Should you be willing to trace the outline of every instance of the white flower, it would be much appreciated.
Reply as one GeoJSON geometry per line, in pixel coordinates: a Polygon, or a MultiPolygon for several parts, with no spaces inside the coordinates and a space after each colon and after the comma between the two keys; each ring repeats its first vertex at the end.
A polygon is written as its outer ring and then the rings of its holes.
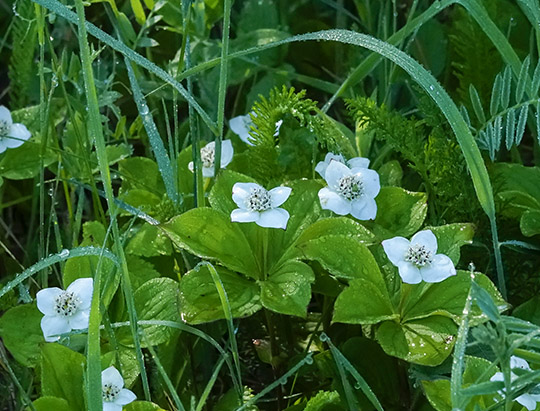
{"type": "Polygon", "coordinates": [[[289,218],[289,213],[285,209],[277,208],[286,201],[291,193],[292,189],[288,187],[276,187],[269,191],[257,184],[253,183],[237,183],[233,185],[232,195],[233,201],[237,204],[239,208],[232,211],[231,216],[231,221],[236,222],[254,222],[261,227],[278,228],[285,229],[289,218]]]}
{"type": "Polygon", "coordinates": [[[123,406],[133,402],[136,398],[135,394],[131,391],[124,388],[124,381],[118,370],[115,367],[111,366],[110,367],[101,372],[102,388],[103,411],[122,411],[123,406]]]}
{"type": "MultiPolygon", "coordinates": [[[[250,134],[251,127],[254,127],[254,124],[250,116],[256,117],[256,112],[251,112],[245,115],[232,118],[229,122],[229,126],[232,132],[238,135],[240,139],[249,145],[254,145],[250,138],[250,134]]],[[[280,128],[284,120],[280,120],[275,123],[275,130],[274,137],[278,136],[280,128]]]]}
{"type": "Polygon", "coordinates": [[[328,166],[332,161],[337,161],[348,166],[350,168],[368,168],[369,166],[370,160],[366,158],[360,157],[351,158],[350,160],[345,160],[342,154],[335,154],[330,152],[326,154],[324,161],[319,162],[315,167],[315,171],[320,174],[322,178],[325,178],[325,173],[328,166]]]}
{"type": "MultiPolygon", "coordinates": [[[[514,399],[519,403],[530,411],[536,409],[536,403],[540,401],[540,394],[523,394],[514,399]]],[[[511,369],[521,368],[526,370],[531,371],[531,369],[526,361],[516,356],[512,356],[510,360],[510,365],[511,369]]],[[[490,379],[490,381],[504,381],[503,372],[496,372],[490,379]]],[[[511,381],[519,377],[511,371],[511,381]]],[[[504,395],[504,389],[498,392],[500,395],[504,395]]],[[[539,388],[540,386],[535,387],[539,388]]]]}
{"type": "MultiPolygon", "coordinates": [[[[215,148],[215,142],[213,141],[200,149],[200,154],[202,165],[202,171],[203,177],[214,177],[215,148]]],[[[221,155],[220,168],[224,168],[231,162],[234,152],[231,140],[222,140],[222,150],[221,155]]],[[[190,162],[188,165],[189,170],[193,172],[194,170],[194,163],[190,162]]]]}
{"type": "Polygon", "coordinates": [[[17,123],[13,123],[10,111],[4,106],[0,106],[0,154],[9,148],[15,148],[21,146],[24,142],[30,138],[31,134],[24,124],[17,123]]]}
{"type": "Polygon", "coordinates": [[[423,280],[429,283],[435,283],[440,282],[451,276],[456,275],[456,271],[453,263],[449,257],[443,254],[436,254],[438,245],[436,237],[431,230],[424,230],[415,234],[410,241],[403,237],[396,237],[383,241],[382,244],[386,254],[394,266],[398,267],[399,273],[404,283],[417,284],[423,280]]]}
{"type": "MultiPolygon", "coordinates": [[[[324,177],[329,187],[322,188],[318,194],[322,209],[328,209],[339,215],[345,215],[350,214],[360,220],[367,220],[375,218],[377,211],[377,206],[374,198],[378,195],[380,188],[379,176],[378,173],[365,167],[357,166],[350,168],[339,161],[331,161],[325,166],[318,167],[321,171],[324,167],[324,177]]],[[[367,164],[364,162],[358,162],[362,164],[367,164]]]]}
{"type": "Polygon", "coordinates": [[[74,329],[83,329],[88,328],[90,307],[92,298],[93,286],[93,278],[80,278],[71,283],[65,291],[57,287],[47,288],[39,291],[36,296],[38,308],[44,315],[41,321],[41,327],[46,341],[51,342],[59,340],[60,337],[52,336],[69,332],[74,329]]]}

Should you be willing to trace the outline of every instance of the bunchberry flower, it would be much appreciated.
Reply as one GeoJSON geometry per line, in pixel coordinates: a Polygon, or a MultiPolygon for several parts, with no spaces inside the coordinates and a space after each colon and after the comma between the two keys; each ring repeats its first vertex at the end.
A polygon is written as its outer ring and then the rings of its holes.
{"type": "Polygon", "coordinates": [[[15,148],[21,146],[24,142],[30,138],[31,134],[24,124],[17,123],[13,123],[10,111],[4,106],[0,106],[0,154],[9,148],[15,148]]]}
{"type": "MultiPolygon", "coordinates": [[[[249,145],[254,145],[250,138],[250,131],[252,126],[254,126],[251,116],[256,117],[256,113],[252,112],[245,115],[232,118],[229,122],[229,126],[232,132],[238,135],[240,139],[249,145]]],[[[280,128],[284,120],[280,120],[275,123],[275,130],[274,137],[278,136],[280,128]]]]}
{"type": "Polygon", "coordinates": [[[236,222],[253,222],[262,227],[285,229],[289,218],[289,213],[285,209],[277,208],[287,200],[291,193],[292,189],[288,187],[278,187],[268,190],[255,183],[237,183],[233,185],[232,196],[233,200],[239,208],[232,211],[231,216],[231,221],[236,222]]]}
{"type": "Polygon", "coordinates": [[[135,394],[131,391],[124,388],[124,381],[120,373],[115,367],[112,366],[101,372],[102,387],[103,411],[122,411],[123,406],[133,402],[136,398],[135,394]]]}
{"type": "Polygon", "coordinates": [[[375,199],[380,190],[380,185],[378,173],[366,167],[357,166],[358,164],[367,166],[366,161],[355,163],[355,167],[351,168],[339,161],[330,160],[326,166],[320,166],[319,170],[324,169],[324,177],[329,187],[322,188],[318,194],[322,209],[328,209],[339,215],[345,215],[350,214],[360,220],[369,220],[375,218],[377,211],[377,207],[375,199]]]}
{"type": "MultiPolygon", "coordinates": [[[[207,145],[200,149],[200,154],[202,165],[202,171],[203,177],[214,177],[215,148],[215,142],[214,141],[207,143],[207,145]]],[[[224,168],[231,162],[234,152],[231,140],[222,140],[222,150],[221,155],[220,168],[224,168]]],[[[190,162],[188,165],[189,170],[193,172],[194,170],[194,163],[190,162]]]]}
{"type": "Polygon", "coordinates": [[[423,280],[429,283],[435,283],[440,282],[451,276],[456,275],[456,271],[453,263],[449,257],[443,254],[436,254],[438,245],[436,237],[431,230],[424,230],[415,234],[410,241],[403,237],[395,237],[382,242],[383,247],[387,256],[394,266],[398,267],[399,274],[404,283],[417,284],[423,280]]]}
{"type": "Polygon", "coordinates": [[[346,160],[343,155],[329,152],[326,155],[324,161],[319,162],[315,167],[315,171],[319,173],[323,179],[325,177],[325,173],[328,166],[332,161],[336,161],[346,165],[350,168],[368,168],[369,166],[370,160],[366,158],[361,157],[357,157],[346,160]]]}
{"type": "MultiPolygon", "coordinates": [[[[537,404],[540,400],[540,394],[529,394],[525,393],[515,398],[515,402],[516,401],[530,411],[536,409],[537,404]]],[[[510,367],[512,370],[518,368],[524,369],[530,371],[532,371],[527,361],[513,355],[510,359],[510,367]]],[[[496,372],[490,379],[490,381],[504,381],[503,372],[496,372]]],[[[511,371],[511,381],[519,377],[511,371]]],[[[504,389],[498,392],[502,396],[504,396],[504,389]]],[[[540,385],[535,387],[536,390],[540,388],[540,385]]]]}
{"type": "Polygon", "coordinates": [[[57,287],[47,288],[39,291],[36,296],[38,310],[44,314],[44,316],[41,321],[41,327],[46,341],[50,342],[57,341],[60,337],[55,335],[66,333],[74,329],[83,329],[88,328],[89,315],[93,289],[93,278],[81,278],[72,282],[65,291],[57,287]]]}

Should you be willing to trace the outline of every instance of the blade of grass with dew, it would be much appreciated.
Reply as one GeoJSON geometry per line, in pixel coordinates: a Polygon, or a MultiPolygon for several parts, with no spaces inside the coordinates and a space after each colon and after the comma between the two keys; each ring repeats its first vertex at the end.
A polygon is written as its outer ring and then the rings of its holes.
{"type": "Polygon", "coordinates": [[[149,139],[152,150],[156,159],[161,176],[164,182],[166,191],[169,198],[178,205],[179,195],[170,159],[166,151],[162,140],[160,136],[146,101],[136,78],[131,62],[125,57],[125,64],[128,72],[128,76],[136,105],[149,139]]]}
{"type": "Polygon", "coordinates": [[[228,81],[228,55],[229,43],[230,21],[231,10],[232,4],[232,0],[224,0],[224,16],[222,36],[222,46],[220,64],[220,72],[218,94],[217,121],[218,134],[215,140],[215,150],[214,171],[214,175],[217,176],[221,168],[221,157],[223,133],[224,129],[225,100],[228,81]]]}
{"type": "MultiPolygon", "coordinates": [[[[240,387],[242,387],[241,369],[240,365],[238,349],[234,329],[232,312],[227,294],[225,290],[222,282],[214,266],[209,262],[204,261],[200,264],[207,267],[211,275],[217,290],[222,306],[227,324],[233,358],[240,387]]],[[[241,397],[242,392],[238,393],[241,397]]]]}
{"type": "MultiPolygon", "coordinates": [[[[127,309],[131,324],[131,329],[145,397],[150,402],[150,391],[138,333],[137,320],[132,290],[125,256],[123,251],[121,239],[116,219],[116,209],[106,151],[96,90],[94,80],[89,46],[86,29],[83,0],[75,0],[79,32],[78,36],[88,113],[88,134],[94,141],[101,176],[105,191],[115,246],[115,252],[119,257],[122,286],[126,302],[127,309]]],[[[89,411],[102,411],[101,364],[100,355],[101,351],[99,330],[100,320],[100,301],[99,284],[94,284],[94,292],[90,314],[88,333],[87,365],[88,369],[87,379],[88,383],[88,393],[87,398],[89,411]]]]}
{"type": "MultiPolygon", "coordinates": [[[[182,85],[163,69],[131,49],[123,43],[116,39],[86,20],[82,20],[84,26],[86,31],[113,49],[117,51],[138,65],[146,69],[176,89],[185,99],[199,114],[212,133],[217,135],[217,129],[214,122],[197,102],[192,95],[182,85]]],[[[79,20],[76,14],[57,0],[31,0],[74,24],[79,26],[79,20]]]]}

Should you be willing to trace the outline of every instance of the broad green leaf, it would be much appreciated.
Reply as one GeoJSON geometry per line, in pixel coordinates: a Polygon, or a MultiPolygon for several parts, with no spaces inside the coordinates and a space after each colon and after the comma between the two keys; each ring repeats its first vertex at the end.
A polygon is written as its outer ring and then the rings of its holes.
{"type": "Polygon", "coordinates": [[[395,313],[392,304],[384,286],[380,287],[365,279],[360,278],[351,281],[350,286],[341,293],[336,301],[334,309],[333,321],[337,322],[366,325],[367,324],[376,324],[383,321],[392,320],[399,318],[399,314],[395,313]]]}
{"type": "Polygon", "coordinates": [[[383,350],[388,354],[416,364],[431,366],[439,365],[451,354],[457,331],[457,326],[451,319],[440,316],[431,316],[427,318],[400,323],[393,321],[385,321],[377,327],[375,335],[383,350]]]}
{"type": "Polygon", "coordinates": [[[32,403],[36,411],[52,411],[50,410],[59,411],[75,411],[74,408],[70,407],[69,403],[65,399],[56,397],[49,396],[45,396],[37,399],[32,403]]]}
{"type": "Polygon", "coordinates": [[[41,375],[41,380],[42,394],[45,396],[51,396],[66,399],[71,410],[81,410],[86,409],[85,407],[83,391],[84,387],[84,381],[83,377],[86,359],[83,355],[59,344],[53,343],[47,343],[42,346],[41,375]]]}
{"type": "Polygon", "coordinates": [[[38,175],[42,167],[41,161],[43,161],[43,166],[46,167],[53,163],[58,158],[51,150],[46,149],[42,157],[41,152],[41,142],[34,138],[32,138],[17,148],[12,148],[5,151],[0,158],[0,175],[4,178],[16,180],[28,179],[38,175]]]}
{"type": "Polygon", "coordinates": [[[377,264],[372,254],[366,246],[354,238],[341,235],[329,235],[308,241],[298,246],[299,252],[303,259],[318,261],[322,266],[332,274],[339,278],[352,279],[361,278],[366,280],[378,287],[385,288],[384,281],[377,264]]]}
{"type": "Polygon", "coordinates": [[[437,250],[437,254],[445,254],[452,260],[454,264],[458,264],[460,256],[460,247],[466,244],[470,244],[474,235],[474,225],[467,223],[456,223],[435,227],[427,227],[433,232],[437,238],[437,242],[438,246],[437,250]]]}
{"type": "Polygon", "coordinates": [[[119,174],[122,180],[122,193],[129,191],[131,189],[142,189],[151,192],[160,197],[165,193],[165,187],[159,171],[158,166],[154,161],[145,157],[132,157],[119,162],[119,174]]]}
{"type": "Polygon", "coordinates": [[[160,277],[160,274],[154,267],[151,263],[143,259],[133,255],[126,255],[126,259],[132,287],[135,291],[137,289],[146,282],[152,279],[160,277]]]}
{"type": "Polygon", "coordinates": [[[352,219],[347,217],[330,217],[321,219],[312,224],[304,230],[296,242],[296,246],[311,240],[317,239],[323,236],[334,235],[339,235],[351,237],[360,242],[369,244],[375,242],[375,236],[367,229],[364,226],[352,219]]]}
{"type": "Polygon", "coordinates": [[[425,193],[420,193],[410,192],[398,187],[382,187],[380,192],[376,199],[377,205],[377,215],[374,222],[373,229],[374,233],[381,239],[385,239],[397,236],[409,237],[419,230],[426,216],[427,210],[427,197],[425,193]]]}
{"type": "MultiPolygon", "coordinates": [[[[179,303],[179,290],[178,283],[170,278],[163,277],[150,280],[145,283],[135,291],[133,296],[136,310],[139,321],[143,320],[178,321],[180,316],[179,303]]],[[[154,325],[141,325],[140,328],[144,331],[146,339],[142,340],[142,345],[145,346],[147,342],[152,345],[158,345],[167,341],[175,331],[169,327],[154,325]]],[[[131,333],[128,327],[124,327],[119,330],[118,339],[126,345],[130,345],[132,341],[131,333]]]]}
{"type": "Polygon", "coordinates": [[[519,219],[524,212],[530,209],[539,210],[540,208],[540,198],[535,198],[526,192],[514,190],[511,190],[498,193],[496,198],[498,203],[500,204],[500,212],[502,215],[510,218],[519,219]]]}
{"type": "Polygon", "coordinates": [[[146,20],[146,16],[142,5],[140,0],[130,0],[131,7],[134,13],[136,20],[138,24],[142,25],[144,24],[146,20]]]}
{"type": "Polygon", "coordinates": [[[528,210],[523,213],[520,222],[520,227],[521,231],[525,236],[529,237],[540,233],[540,210],[528,210]]]}
{"type": "Polygon", "coordinates": [[[258,278],[259,268],[255,259],[249,243],[239,227],[239,223],[231,223],[229,216],[219,211],[208,208],[196,208],[174,218],[161,226],[177,246],[186,249],[199,257],[218,261],[232,270],[240,272],[252,278],[258,278]]]}
{"type": "Polygon", "coordinates": [[[316,395],[309,400],[304,409],[304,411],[321,411],[330,410],[341,411],[345,411],[346,409],[341,400],[339,393],[336,391],[319,391],[316,395]]]}
{"type": "MultiPolygon", "coordinates": [[[[183,275],[180,281],[180,304],[183,321],[193,324],[197,324],[225,318],[221,302],[214,282],[207,266],[199,266],[183,275]]],[[[259,287],[257,283],[217,265],[215,268],[222,282],[230,304],[232,315],[236,317],[244,317],[252,314],[261,308],[259,287]]]]}
{"type": "Polygon", "coordinates": [[[514,191],[520,191],[528,194],[539,201],[540,201],[540,185],[536,183],[540,180],[540,167],[528,167],[520,164],[508,163],[495,163],[490,170],[493,177],[493,180],[498,182],[500,188],[497,192],[514,191]]]}
{"type": "Polygon", "coordinates": [[[398,160],[392,160],[385,163],[377,170],[379,174],[381,186],[400,186],[403,175],[403,170],[398,160]]]}
{"type": "MultiPolygon", "coordinates": [[[[106,146],[107,159],[109,165],[113,165],[124,159],[128,157],[132,154],[132,147],[126,144],[119,144],[117,145],[110,145],[106,146]]],[[[95,152],[91,154],[90,159],[91,164],[95,165],[92,171],[94,173],[98,173],[99,171],[97,156],[95,152]]]]}
{"type": "Polygon", "coordinates": [[[540,327],[540,296],[535,296],[525,302],[514,309],[512,313],[513,316],[530,322],[540,327]]]}
{"type": "Polygon", "coordinates": [[[451,411],[453,410],[451,398],[450,387],[450,379],[437,379],[439,380],[427,381],[422,381],[422,385],[427,398],[430,404],[438,411],[451,411]]]}
{"type": "Polygon", "coordinates": [[[243,183],[250,182],[257,183],[254,179],[243,174],[229,170],[222,170],[215,182],[215,183],[210,192],[209,198],[209,202],[212,208],[220,211],[228,215],[235,209],[238,207],[232,198],[232,191],[234,184],[239,182],[243,183]]]}
{"type": "Polygon", "coordinates": [[[132,228],[135,233],[130,239],[126,247],[126,253],[146,257],[153,257],[163,255],[172,255],[172,246],[171,241],[163,231],[157,226],[151,225],[147,223],[143,223],[141,226],[132,228]]]}
{"type": "MultiPolygon", "coordinates": [[[[153,214],[154,209],[162,202],[161,197],[149,191],[142,189],[134,188],[130,188],[130,189],[123,191],[119,198],[119,199],[128,204],[139,209],[144,212],[148,214],[153,214]]],[[[122,215],[131,215],[131,213],[126,212],[122,211],[122,215]]]]}
{"type": "Polygon", "coordinates": [[[123,411],[166,411],[158,405],[154,403],[145,401],[135,401],[123,407],[123,411]]]}
{"type": "Polygon", "coordinates": [[[40,357],[40,346],[44,341],[43,334],[40,325],[43,315],[34,304],[26,304],[11,308],[0,317],[0,336],[5,346],[16,360],[23,365],[28,367],[32,367],[38,364],[40,357]]]}
{"type": "Polygon", "coordinates": [[[261,301],[263,306],[278,313],[305,317],[307,306],[311,298],[311,284],[314,280],[314,275],[310,267],[304,263],[297,261],[290,260],[273,269],[266,280],[260,282],[261,290],[261,301]]]}

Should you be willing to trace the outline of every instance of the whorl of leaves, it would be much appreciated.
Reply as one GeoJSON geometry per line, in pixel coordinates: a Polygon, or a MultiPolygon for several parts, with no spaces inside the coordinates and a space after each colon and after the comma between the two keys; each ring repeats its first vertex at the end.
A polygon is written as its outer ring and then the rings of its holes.
{"type": "Polygon", "coordinates": [[[34,62],[34,56],[37,44],[36,24],[34,10],[34,4],[29,0],[18,0],[16,10],[18,15],[14,17],[12,32],[13,44],[12,53],[9,64],[9,69],[11,109],[21,108],[27,105],[29,98],[29,89],[36,72],[36,68],[34,62]]]}

